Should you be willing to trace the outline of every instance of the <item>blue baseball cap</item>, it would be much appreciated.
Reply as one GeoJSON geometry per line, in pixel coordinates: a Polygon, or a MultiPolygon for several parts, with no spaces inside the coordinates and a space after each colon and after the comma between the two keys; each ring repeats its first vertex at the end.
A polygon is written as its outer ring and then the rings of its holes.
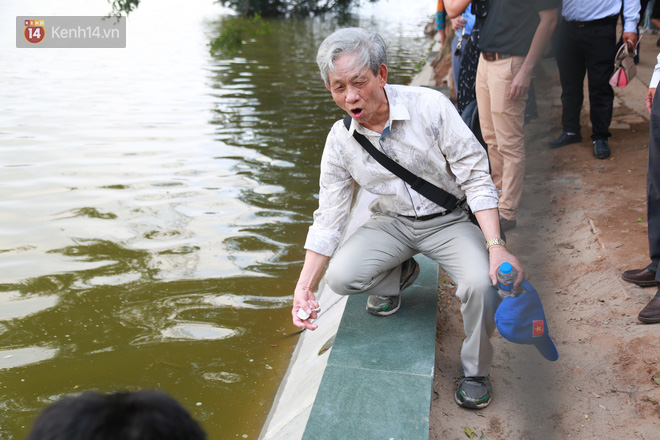
{"type": "Polygon", "coordinates": [[[540,298],[535,289],[528,281],[524,280],[522,284],[523,292],[516,296],[506,297],[499,306],[495,314],[495,320],[498,331],[504,338],[513,343],[534,345],[541,354],[550,361],[556,361],[559,356],[555,343],[549,335],[547,323],[540,298]]]}

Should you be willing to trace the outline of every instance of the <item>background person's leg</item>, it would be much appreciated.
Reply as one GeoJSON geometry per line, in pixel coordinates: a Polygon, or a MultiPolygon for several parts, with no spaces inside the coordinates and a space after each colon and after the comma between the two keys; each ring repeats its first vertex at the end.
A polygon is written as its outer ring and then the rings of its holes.
{"type": "Polygon", "coordinates": [[[525,167],[524,133],[523,129],[525,108],[527,96],[526,94],[516,99],[509,99],[510,87],[514,77],[518,72],[524,61],[523,57],[514,56],[501,60],[488,62],[489,67],[487,80],[490,93],[490,116],[495,135],[497,148],[488,150],[493,176],[497,176],[500,181],[500,187],[496,182],[496,187],[501,190],[499,205],[499,211],[502,217],[507,220],[516,220],[522,192],[525,167]]]}
{"type": "Polygon", "coordinates": [[[561,99],[562,103],[562,132],[580,134],[580,115],[584,97],[583,86],[586,70],[584,56],[581,49],[582,42],[578,40],[578,29],[561,19],[557,31],[557,44],[555,56],[560,76],[562,91],[561,99]]]}
{"type": "Polygon", "coordinates": [[[487,145],[492,180],[498,190],[502,190],[502,156],[499,150],[491,113],[491,93],[489,79],[489,62],[482,58],[479,62],[477,70],[476,87],[476,91],[480,128],[483,140],[487,145]]]}
{"type": "Polygon", "coordinates": [[[590,117],[593,131],[592,140],[601,139],[607,140],[611,135],[609,129],[612,120],[614,92],[608,81],[614,71],[613,61],[617,51],[616,42],[616,24],[605,24],[590,27],[584,29],[585,59],[587,69],[590,109],[590,117]]]}

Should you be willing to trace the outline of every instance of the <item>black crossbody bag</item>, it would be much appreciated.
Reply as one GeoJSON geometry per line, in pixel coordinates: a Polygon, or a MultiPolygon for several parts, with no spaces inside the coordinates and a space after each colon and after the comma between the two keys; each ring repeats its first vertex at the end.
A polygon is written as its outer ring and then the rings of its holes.
{"type": "MultiPolygon", "coordinates": [[[[374,159],[391,172],[410,185],[412,189],[418,192],[423,196],[444,208],[449,212],[454,211],[466,199],[460,200],[453,195],[409,171],[377,149],[361,134],[354,130],[353,136],[358,142],[374,159]]],[[[472,222],[479,226],[475,216],[466,204],[465,208],[472,222]]],[[[347,115],[343,121],[347,130],[350,130],[351,116],[347,115]]]]}

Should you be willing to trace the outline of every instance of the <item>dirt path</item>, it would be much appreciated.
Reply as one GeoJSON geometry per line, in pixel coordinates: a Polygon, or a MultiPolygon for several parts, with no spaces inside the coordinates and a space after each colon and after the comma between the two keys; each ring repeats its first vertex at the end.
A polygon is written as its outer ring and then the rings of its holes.
{"type": "Polygon", "coordinates": [[[532,283],[541,294],[551,335],[557,344],[560,355],[558,362],[547,362],[533,347],[513,344],[496,335],[493,339],[496,352],[491,378],[494,388],[494,399],[489,407],[480,411],[465,410],[454,403],[453,394],[461,373],[459,355],[463,334],[458,301],[454,296],[450,278],[441,283],[439,306],[435,390],[431,411],[431,439],[469,439],[469,428],[477,439],[660,439],[660,385],[653,380],[660,377],[660,325],[642,325],[636,316],[656,291],[651,288],[643,289],[623,282],[620,278],[621,271],[647,265],[648,253],[645,190],[649,122],[616,102],[611,141],[613,156],[608,161],[593,158],[587,115],[582,116],[584,142],[554,150],[546,147],[547,142],[559,133],[560,91],[554,59],[542,60],[536,82],[540,117],[526,127],[527,170],[519,227],[507,233],[509,246],[526,266],[532,283]]]}

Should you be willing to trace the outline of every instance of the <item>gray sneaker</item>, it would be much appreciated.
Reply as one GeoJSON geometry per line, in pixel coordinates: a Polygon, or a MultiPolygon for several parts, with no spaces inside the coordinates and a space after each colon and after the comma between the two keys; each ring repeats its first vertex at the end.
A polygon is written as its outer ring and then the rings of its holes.
{"type": "Polygon", "coordinates": [[[420,271],[419,264],[412,258],[411,258],[402,263],[399,294],[395,296],[386,296],[370,295],[368,299],[366,309],[368,313],[379,316],[385,316],[390,315],[398,311],[401,305],[401,292],[412,284],[418,276],[420,271]]]}
{"type": "Polygon", "coordinates": [[[492,398],[492,386],[489,377],[464,377],[459,381],[455,396],[455,400],[460,406],[471,409],[480,409],[488,406],[492,398]]]}

